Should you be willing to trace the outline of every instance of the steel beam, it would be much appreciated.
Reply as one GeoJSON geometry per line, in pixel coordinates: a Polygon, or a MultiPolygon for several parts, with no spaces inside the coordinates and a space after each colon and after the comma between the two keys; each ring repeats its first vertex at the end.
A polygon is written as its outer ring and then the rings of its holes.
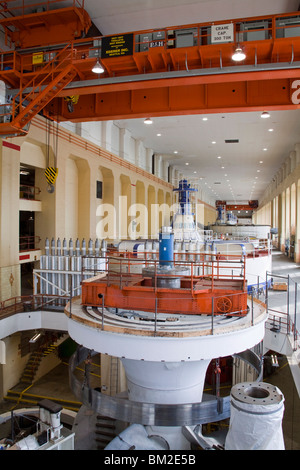
{"type": "Polygon", "coordinates": [[[299,108],[299,104],[293,104],[292,97],[294,92],[293,83],[300,76],[299,68],[291,68],[283,70],[271,70],[204,75],[195,75],[155,79],[124,81],[116,80],[109,83],[103,83],[101,79],[98,84],[76,87],[73,83],[71,88],[64,89],[59,96],[63,96],[67,93],[85,95],[80,98],[72,113],[69,112],[65,100],[58,98],[54,99],[47,107],[46,112],[48,116],[58,116],[61,121],[66,120],[76,122],[96,120],[111,120],[131,118],[141,118],[147,116],[189,115],[193,114],[231,112],[272,110],[295,109],[299,108]]]}

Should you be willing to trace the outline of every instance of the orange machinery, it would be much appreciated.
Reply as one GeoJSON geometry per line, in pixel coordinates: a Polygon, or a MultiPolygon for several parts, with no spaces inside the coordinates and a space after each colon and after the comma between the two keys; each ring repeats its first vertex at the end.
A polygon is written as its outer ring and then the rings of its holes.
{"type": "Polygon", "coordinates": [[[158,116],[214,112],[224,112],[272,109],[292,109],[299,106],[292,101],[292,95],[297,92],[292,83],[299,77],[300,39],[299,27],[300,17],[299,12],[292,13],[162,28],[158,30],[139,31],[111,36],[86,37],[91,24],[89,16],[85,10],[83,0],[73,0],[71,8],[53,9],[61,4],[61,0],[35,3],[20,7],[14,12],[10,6],[15,3],[10,0],[0,5],[0,25],[4,30],[8,43],[14,43],[17,49],[1,52],[0,77],[12,91],[13,101],[8,105],[1,105],[0,135],[21,135],[21,131],[35,115],[43,110],[45,115],[55,120],[76,122],[158,116]],[[228,42],[217,43],[212,41],[212,28],[224,25],[232,25],[232,34],[228,42]],[[246,53],[246,59],[239,63],[233,62],[231,57],[238,43],[246,53]],[[91,70],[98,57],[106,70],[100,79],[91,70]],[[79,96],[79,100],[71,112],[65,97],[79,96]],[[28,13],[26,8],[36,6],[37,13],[28,13]]]}
{"type": "Polygon", "coordinates": [[[105,275],[101,274],[82,282],[82,304],[86,306],[109,307],[149,312],[188,315],[194,314],[199,315],[225,314],[233,316],[243,316],[247,314],[247,289],[245,277],[245,260],[236,255],[222,256],[222,261],[218,254],[209,254],[209,261],[205,253],[191,254],[198,261],[174,261],[174,269],[168,275],[168,270],[162,273],[159,269],[159,260],[149,260],[150,253],[145,253],[145,258],[139,258],[136,264],[131,258],[121,256],[108,259],[108,271],[105,275]],[[138,262],[143,266],[150,265],[155,275],[149,275],[147,268],[143,269],[141,274],[130,273],[131,267],[136,266],[138,262]],[[176,280],[176,287],[164,287],[166,278],[172,286],[172,280],[176,280]],[[235,269],[239,266],[239,274],[231,274],[235,269]]]}

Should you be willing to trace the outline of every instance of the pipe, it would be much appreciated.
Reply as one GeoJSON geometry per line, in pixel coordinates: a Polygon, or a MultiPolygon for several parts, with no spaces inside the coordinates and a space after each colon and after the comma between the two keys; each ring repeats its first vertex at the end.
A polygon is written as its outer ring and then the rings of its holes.
{"type": "Polygon", "coordinates": [[[174,233],[170,230],[172,230],[171,227],[162,227],[162,231],[159,234],[159,265],[162,266],[168,266],[172,267],[173,265],[174,253],[174,233]]]}

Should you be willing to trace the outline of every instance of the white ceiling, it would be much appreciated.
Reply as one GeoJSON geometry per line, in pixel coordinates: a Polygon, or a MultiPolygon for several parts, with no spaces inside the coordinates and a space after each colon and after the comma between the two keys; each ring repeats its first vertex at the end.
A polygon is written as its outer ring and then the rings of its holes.
{"type": "Polygon", "coordinates": [[[234,200],[244,200],[259,199],[272,178],[283,162],[294,148],[294,143],[300,142],[300,110],[293,111],[272,111],[270,119],[261,119],[259,112],[215,114],[153,118],[153,124],[146,126],[141,119],[116,121],[117,125],[129,129],[133,136],[143,141],[145,146],[152,149],[158,155],[163,154],[165,158],[189,179],[197,183],[211,196],[215,199],[234,200]],[[225,139],[238,139],[239,143],[226,144],[225,139]],[[203,121],[203,117],[207,117],[207,121],[203,121]]]}
{"type": "Polygon", "coordinates": [[[272,14],[297,11],[299,4],[299,0],[180,0],[85,0],[84,5],[94,23],[104,35],[148,29],[214,21],[272,14]]]}

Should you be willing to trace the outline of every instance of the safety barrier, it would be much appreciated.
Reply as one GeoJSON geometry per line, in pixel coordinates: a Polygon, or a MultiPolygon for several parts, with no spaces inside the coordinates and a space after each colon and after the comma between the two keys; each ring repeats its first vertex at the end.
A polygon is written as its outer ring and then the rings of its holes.
{"type": "Polygon", "coordinates": [[[293,341],[293,346],[294,352],[300,348],[300,334],[297,327],[297,315],[299,311],[298,283],[294,281],[290,275],[280,275],[267,272],[268,287],[266,290],[266,303],[268,316],[268,320],[266,324],[266,328],[274,332],[281,332],[287,335],[292,335],[293,341]],[[276,284],[282,285],[283,290],[278,290],[277,295],[281,297],[281,301],[275,309],[271,304],[272,297],[270,295],[270,290],[274,289],[276,284]],[[292,288],[294,291],[294,297],[292,294],[292,288]],[[278,284],[275,280],[279,280],[278,284]],[[283,299],[285,295],[287,299],[283,299]],[[268,283],[270,279],[271,284],[268,283]]]}

